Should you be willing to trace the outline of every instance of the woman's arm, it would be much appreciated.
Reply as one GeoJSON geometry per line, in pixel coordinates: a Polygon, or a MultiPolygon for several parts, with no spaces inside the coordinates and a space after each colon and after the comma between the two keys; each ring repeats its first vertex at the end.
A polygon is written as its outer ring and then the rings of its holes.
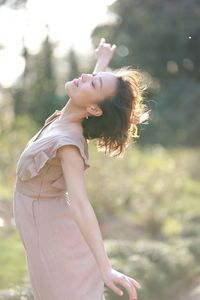
{"type": "Polygon", "coordinates": [[[70,209],[74,218],[80,229],[84,237],[95,257],[98,264],[99,268],[102,273],[111,268],[111,265],[105,250],[101,233],[98,222],[93,209],[87,196],[84,178],[84,163],[82,158],[79,153],[79,151],[76,146],[72,145],[65,145],[57,150],[58,156],[60,158],[64,176],[68,190],[69,199],[70,205],[70,209]]]}
{"type": "Polygon", "coordinates": [[[111,60],[113,55],[116,48],[116,46],[114,43],[111,47],[111,44],[107,43],[105,43],[105,38],[101,38],[99,45],[95,50],[96,58],[97,56],[97,61],[95,67],[93,71],[93,73],[96,73],[101,71],[105,71],[111,60]]]}
{"type": "Polygon", "coordinates": [[[85,186],[84,173],[84,162],[79,152],[78,148],[74,145],[64,145],[57,150],[58,157],[60,158],[65,180],[67,184],[68,190],[70,209],[75,221],[78,225],[96,260],[104,282],[106,286],[113,290],[117,295],[122,296],[123,292],[117,285],[121,285],[126,289],[129,296],[129,300],[137,299],[137,294],[136,289],[141,287],[138,281],[133,278],[122,273],[112,268],[112,267],[105,250],[101,233],[98,222],[93,209],[88,199],[85,186]]]}

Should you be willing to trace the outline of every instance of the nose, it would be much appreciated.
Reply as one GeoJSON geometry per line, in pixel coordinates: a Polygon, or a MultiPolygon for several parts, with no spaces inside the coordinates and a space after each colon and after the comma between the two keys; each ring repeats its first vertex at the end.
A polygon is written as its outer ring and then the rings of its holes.
{"type": "Polygon", "coordinates": [[[90,77],[89,74],[83,73],[82,72],[81,79],[83,81],[87,80],[88,77],[90,77]]]}

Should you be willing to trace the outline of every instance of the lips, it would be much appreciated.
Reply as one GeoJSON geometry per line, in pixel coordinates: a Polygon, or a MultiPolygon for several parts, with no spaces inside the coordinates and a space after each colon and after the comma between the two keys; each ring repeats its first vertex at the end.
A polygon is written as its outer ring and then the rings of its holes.
{"type": "Polygon", "coordinates": [[[73,83],[78,87],[78,80],[77,79],[73,79],[73,83]]]}

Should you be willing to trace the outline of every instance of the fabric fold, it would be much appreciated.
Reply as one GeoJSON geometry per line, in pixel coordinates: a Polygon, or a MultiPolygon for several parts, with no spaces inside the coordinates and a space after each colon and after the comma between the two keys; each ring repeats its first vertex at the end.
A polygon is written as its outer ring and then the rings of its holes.
{"type": "Polygon", "coordinates": [[[28,180],[40,174],[48,161],[56,157],[57,151],[59,148],[65,145],[74,145],[77,147],[84,162],[84,171],[90,166],[88,158],[88,154],[84,139],[81,135],[74,134],[70,132],[68,135],[54,136],[48,136],[31,143],[22,153],[18,162],[16,170],[17,175],[19,176],[21,180],[28,180]]]}

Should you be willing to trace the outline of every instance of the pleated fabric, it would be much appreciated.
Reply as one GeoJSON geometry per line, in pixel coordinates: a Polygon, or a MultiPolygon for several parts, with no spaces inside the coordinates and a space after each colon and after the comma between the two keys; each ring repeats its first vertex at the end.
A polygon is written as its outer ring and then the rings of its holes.
{"type": "Polygon", "coordinates": [[[67,184],[64,179],[62,168],[60,163],[56,156],[57,150],[64,145],[75,145],[79,150],[81,157],[83,158],[85,170],[90,167],[88,156],[88,147],[87,142],[83,135],[76,131],[65,130],[64,120],[59,119],[52,130],[44,132],[44,128],[48,126],[52,121],[45,124],[37,134],[29,141],[21,154],[17,163],[16,172],[16,178],[13,193],[13,212],[15,223],[25,250],[27,266],[30,282],[35,300],[105,300],[104,295],[104,284],[95,258],[70,212],[70,201],[67,191],[67,184]]]}

